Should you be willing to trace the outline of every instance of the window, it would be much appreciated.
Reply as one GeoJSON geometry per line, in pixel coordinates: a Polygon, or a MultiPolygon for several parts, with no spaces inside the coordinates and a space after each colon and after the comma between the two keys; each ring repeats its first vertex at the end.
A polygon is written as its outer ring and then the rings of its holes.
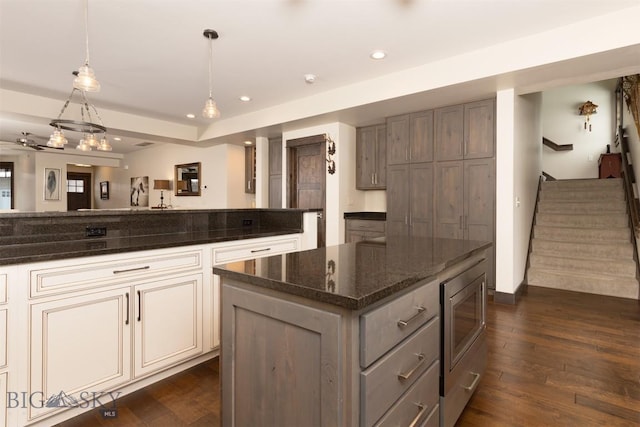
{"type": "Polygon", "coordinates": [[[80,179],[68,179],[67,182],[67,192],[70,193],[84,193],[84,180],[80,179]]]}

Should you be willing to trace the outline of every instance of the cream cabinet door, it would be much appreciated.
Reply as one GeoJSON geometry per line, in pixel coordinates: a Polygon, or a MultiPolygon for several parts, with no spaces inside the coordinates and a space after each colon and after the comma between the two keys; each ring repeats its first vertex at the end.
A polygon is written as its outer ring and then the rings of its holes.
{"type": "Polygon", "coordinates": [[[0,427],[6,427],[7,425],[7,376],[5,372],[0,375],[0,427]]]}
{"type": "Polygon", "coordinates": [[[8,351],[8,339],[7,341],[8,331],[7,326],[8,310],[0,308],[0,369],[7,367],[8,351]]]}
{"type": "Polygon", "coordinates": [[[76,297],[52,300],[30,306],[31,339],[30,354],[30,396],[40,395],[41,399],[34,398],[27,415],[30,420],[57,410],[85,402],[94,393],[112,389],[131,379],[131,326],[133,322],[130,306],[133,302],[130,286],[76,297]]]}
{"type": "Polygon", "coordinates": [[[138,377],[201,354],[203,350],[202,290],[203,286],[202,274],[191,274],[137,285],[134,287],[135,295],[134,318],[135,330],[134,348],[135,358],[134,376],[138,377]]]}

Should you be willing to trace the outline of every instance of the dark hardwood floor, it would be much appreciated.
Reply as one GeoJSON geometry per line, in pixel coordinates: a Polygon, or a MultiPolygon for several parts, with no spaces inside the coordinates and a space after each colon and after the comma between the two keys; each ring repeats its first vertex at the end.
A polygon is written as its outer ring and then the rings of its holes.
{"type": "MultiPolygon", "coordinates": [[[[516,306],[488,303],[488,321],[489,360],[486,374],[456,426],[535,426],[640,426],[640,302],[630,300],[534,287],[529,287],[516,306]]],[[[118,418],[104,420],[95,410],[59,425],[65,427],[90,426],[154,426],[220,426],[218,360],[214,359],[117,401],[118,418]]]]}

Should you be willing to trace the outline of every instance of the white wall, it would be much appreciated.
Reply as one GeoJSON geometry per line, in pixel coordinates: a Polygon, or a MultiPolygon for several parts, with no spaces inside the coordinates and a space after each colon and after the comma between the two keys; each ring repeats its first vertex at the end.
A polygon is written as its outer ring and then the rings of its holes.
{"type": "Polygon", "coordinates": [[[2,161],[13,162],[14,166],[14,209],[18,211],[35,211],[36,196],[35,191],[35,152],[32,153],[25,150],[24,154],[18,155],[9,155],[3,154],[0,158],[2,161]]]}
{"type": "Polygon", "coordinates": [[[547,147],[543,148],[543,170],[558,179],[598,178],[598,160],[601,153],[605,153],[607,144],[610,144],[613,152],[615,136],[615,79],[586,84],[567,86],[545,91],[542,97],[542,123],[544,136],[558,144],[573,144],[573,151],[555,151],[547,147]],[[592,131],[584,130],[585,116],[579,116],[578,110],[580,105],[589,100],[598,105],[597,114],[590,116],[592,131]]]}
{"type": "MultiPolygon", "coordinates": [[[[130,177],[128,171],[121,167],[93,167],[94,179],[93,190],[94,208],[99,209],[113,209],[129,207],[130,203],[130,177]],[[109,184],[109,199],[101,201],[99,183],[107,180],[109,184]]],[[[168,203],[171,191],[165,191],[165,203],[168,203]]]]}
{"type": "MultiPolygon", "coordinates": [[[[165,198],[165,203],[175,208],[205,208],[210,209],[233,208],[245,208],[253,206],[254,195],[244,194],[244,147],[226,144],[203,148],[171,144],[165,144],[137,151],[127,154],[123,160],[126,170],[124,174],[119,174],[119,181],[124,176],[124,182],[118,181],[120,185],[126,186],[128,192],[130,177],[149,176],[150,190],[149,206],[157,206],[160,202],[160,191],[152,188],[154,179],[169,179],[172,184],[172,190],[164,192],[165,198]],[[201,196],[175,196],[174,169],[175,164],[200,162],[202,170],[201,196]]],[[[129,205],[127,197],[126,205],[120,207],[125,207],[129,205]]]]}

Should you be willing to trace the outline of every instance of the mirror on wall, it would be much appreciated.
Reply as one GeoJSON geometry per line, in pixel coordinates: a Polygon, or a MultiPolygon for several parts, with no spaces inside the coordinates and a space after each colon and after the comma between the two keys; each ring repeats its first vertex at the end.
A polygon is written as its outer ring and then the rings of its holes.
{"type": "Polygon", "coordinates": [[[201,184],[201,162],[195,163],[175,165],[175,192],[176,196],[200,196],[201,194],[200,188],[201,184]]]}

